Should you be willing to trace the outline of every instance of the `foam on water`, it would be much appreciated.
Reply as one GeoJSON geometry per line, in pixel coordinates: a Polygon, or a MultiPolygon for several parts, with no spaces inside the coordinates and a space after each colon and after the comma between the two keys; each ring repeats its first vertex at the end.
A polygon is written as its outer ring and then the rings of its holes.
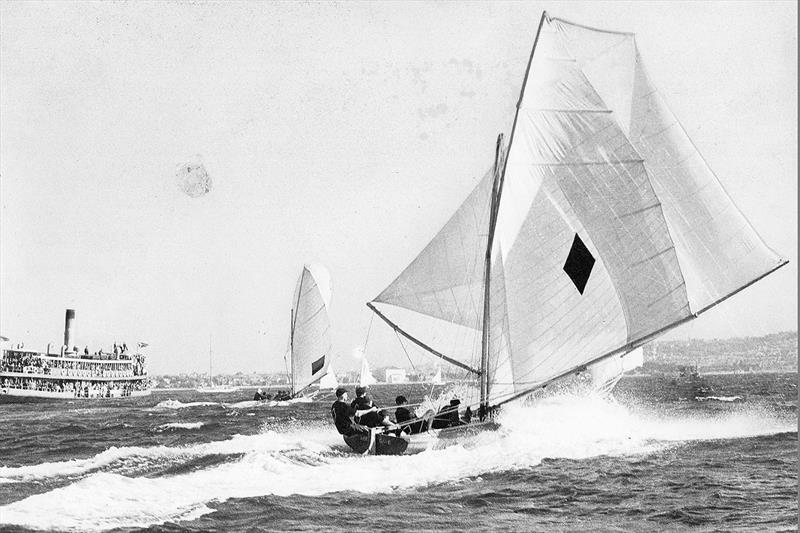
{"type": "Polygon", "coordinates": [[[225,407],[237,409],[235,408],[250,408],[266,406],[268,405],[265,401],[249,400],[245,400],[237,402],[224,404],[225,407]]]}
{"type": "Polygon", "coordinates": [[[168,399],[158,403],[158,404],[153,407],[155,409],[177,409],[193,407],[204,406],[223,405],[218,402],[189,402],[185,403],[177,400],[168,399]]]}
{"type": "Polygon", "coordinates": [[[742,396],[707,396],[703,397],[696,397],[695,399],[699,401],[714,401],[729,402],[733,402],[737,400],[742,400],[742,396]]]}
{"type": "Polygon", "coordinates": [[[202,422],[177,422],[175,423],[166,423],[159,426],[154,431],[162,431],[170,429],[199,429],[206,424],[202,422]]]}
{"type": "Polygon", "coordinates": [[[113,448],[86,460],[44,464],[30,467],[0,469],[0,479],[23,479],[84,475],[82,479],[69,485],[0,507],[3,522],[37,528],[84,531],[126,527],[142,527],[167,521],[190,520],[212,511],[208,503],[232,498],[300,494],[311,496],[346,490],[377,493],[471,478],[477,483],[484,474],[536,467],[544,458],[584,458],[602,455],[634,455],[652,452],[686,440],[748,437],[796,430],[794,424],[763,411],[748,410],[708,417],[669,417],[635,413],[615,402],[583,397],[558,397],[540,400],[533,406],[512,405],[502,411],[501,430],[483,433],[468,447],[458,446],[401,457],[362,457],[342,451],[342,440],[326,425],[324,430],[309,428],[279,434],[271,431],[251,436],[237,436],[228,440],[182,447],[113,448]],[[122,458],[138,457],[153,461],[182,461],[210,454],[242,454],[237,460],[177,475],[161,477],[128,477],[102,470],[105,466],[122,458]]]}

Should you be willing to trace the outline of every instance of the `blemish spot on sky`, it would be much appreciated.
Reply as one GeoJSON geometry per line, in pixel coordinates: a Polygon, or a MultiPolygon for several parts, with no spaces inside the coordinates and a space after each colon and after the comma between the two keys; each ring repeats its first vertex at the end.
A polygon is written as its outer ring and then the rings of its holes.
{"type": "Polygon", "coordinates": [[[212,181],[201,161],[191,161],[178,165],[175,175],[176,184],[183,193],[192,198],[198,198],[210,192],[212,185],[212,181]]]}

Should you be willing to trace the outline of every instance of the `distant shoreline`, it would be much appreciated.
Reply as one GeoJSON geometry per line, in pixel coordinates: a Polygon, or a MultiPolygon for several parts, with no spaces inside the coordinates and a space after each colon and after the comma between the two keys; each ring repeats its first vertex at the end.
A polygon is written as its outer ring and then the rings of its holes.
{"type": "MultiPolygon", "coordinates": [[[[767,370],[755,372],[713,371],[707,372],[699,371],[699,376],[733,375],[780,374],[794,374],[798,373],[798,369],[792,370],[767,370]]],[[[675,372],[643,373],[635,373],[625,374],[622,378],[632,378],[637,379],[651,377],[663,377],[674,378],[678,377],[677,368],[675,372]]],[[[288,386],[273,386],[263,385],[237,385],[240,391],[253,390],[260,388],[264,388],[268,391],[273,389],[277,390],[284,389],[288,386]]],[[[198,387],[186,387],[166,388],[160,387],[150,389],[154,392],[187,391],[194,391],[198,387]]],[[[435,385],[429,382],[425,382],[415,381],[416,382],[393,383],[386,383],[382,382],[376,383],[372,386],[399,385],[435,385]]],[[[356,383],[340,383],[339,386],[344,387],[354,387],[359,385],[356,383]]],[[[465,381],[448,381],[438,386],[460,383],[465,383],[465,381]]]]}

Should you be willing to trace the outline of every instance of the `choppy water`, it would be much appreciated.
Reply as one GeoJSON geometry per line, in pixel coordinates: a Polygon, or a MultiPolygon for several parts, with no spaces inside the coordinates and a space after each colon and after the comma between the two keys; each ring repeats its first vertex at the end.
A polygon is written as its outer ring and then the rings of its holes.
{"type": "MultiPolygon", "coordinates": [[[[191,392],[156,392],[150,398],[88,402],[0,405],[0,530],[139,531],[368,531],[795,531],[797,527],[797,374],[708,376],[713,392],[701,399],[687,398],[686,386],[663,377],[624,378],[610,400],[563,395],[503,411],[500,432],[486,432],[468,448],[455,447],[404,457],[361,457],[349,453],[327,417],[332,395],[310,403],[270,406],[248,401],[252,390],[220,395],[191,392]]],[[[413,403],[432,391],[421,386],[372,386],[373,397],[384,405],[402,391],[413,403]]]]}

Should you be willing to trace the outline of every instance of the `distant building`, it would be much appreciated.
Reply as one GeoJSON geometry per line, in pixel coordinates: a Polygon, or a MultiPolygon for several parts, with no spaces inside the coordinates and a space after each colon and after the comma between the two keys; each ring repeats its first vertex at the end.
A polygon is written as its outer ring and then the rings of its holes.
{"type": "Polygon", "coordinates": [[[387,368],[385,371],[385,383],[406,383],[408,380],[406,374],[406,370],[401,368],[387,368]]]}

